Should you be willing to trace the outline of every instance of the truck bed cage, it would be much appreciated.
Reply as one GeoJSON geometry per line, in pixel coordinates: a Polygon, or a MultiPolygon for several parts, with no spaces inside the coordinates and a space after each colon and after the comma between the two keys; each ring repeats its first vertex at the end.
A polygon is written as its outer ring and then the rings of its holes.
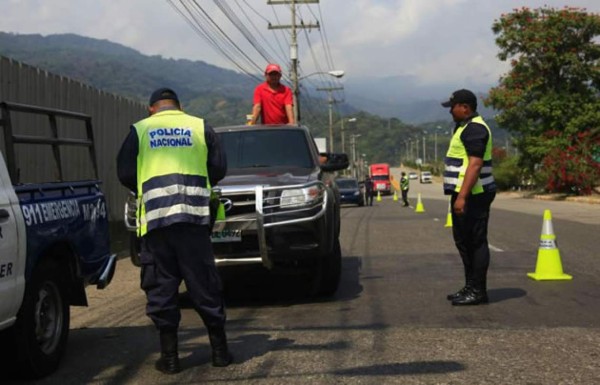
{"type": "Polygon", "coordinates": [[[94,144],[91,116],[76,112],[38,106],[9,102],[0,102],[0,107],[1,113],[0,124],[3,128],[6,149],[5,153],[7,166],[10,177],[14,184],[19,184],[19,173],[16,165],[14,145],[27,143],[34,144],[42,144],[51,145],[53,154],[58,172],[59,181],[64,181],[60,150],[60,145],[79,146],[83,146],[88,148],[92,163],[95,178],[98,179],[98,168],[94,144]],[[52,136],[14,135],[11,120],[11,111],[29,113],[47,116],[49,123],[52,136]],[[87,136],[85,139],[79,139],[59,138],[58,134],[57,117],[78,120],[84,122],[87,136]]]}

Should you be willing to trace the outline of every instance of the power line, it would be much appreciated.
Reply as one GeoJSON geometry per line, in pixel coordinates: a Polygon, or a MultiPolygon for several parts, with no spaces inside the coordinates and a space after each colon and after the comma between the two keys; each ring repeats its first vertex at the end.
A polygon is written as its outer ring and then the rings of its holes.
{"type": "Polygon", "coordinates": [[[179,3],[184,10],[181,9],[170,0],[167,1],[180,13],[198,34],[206,40],[215,50],[221,54],[244,73],[253,78],[260,81],[260,79],[254,75],[261,66],[257,64],[237,45],[195,0],[191,2],[179,0],[179,3]],[[238,59],[246,63],[241,65],[238,59]],[[247,69],[252,67],[252,71],[247,69]]]}
{"type": "MultiPolygon", "coordinates": [[[[275,40],[279,48],[279,52],[275,49],[260,31],[260,30],[253,21],[252,19],[244,9],[239,3],[238,0],[235,0],[235,2],[238,7],[243,15],[245,16],[249,23],[270,49],[272,51],[277,55],[280,62],[286,62],[285,56],[285,52],[282,47],[276,35],[275,40]]],[[[247,7],[266,22],[268,23],[268,20],[265,18],[257,11],[245,0],[243,0],[247,7]]]]}
{"type": "Polygon", "coordinates": [[[213,0],[215,4],[225,15],[232,23],[242,34],[246,39],[257,51],[267,62],[273,61],[271,56],[260,45],[256,39],[227,4],[225,1],[213,0]]]}

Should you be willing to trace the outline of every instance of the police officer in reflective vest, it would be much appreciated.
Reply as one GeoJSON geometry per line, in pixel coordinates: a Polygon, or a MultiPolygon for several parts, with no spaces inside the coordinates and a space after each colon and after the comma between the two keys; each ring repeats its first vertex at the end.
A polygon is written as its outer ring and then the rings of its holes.
{"type": "Polygon", "coordinates": [[[407,199],[409,188],[409,180],[405,172],[401,172],[401,176],[400,183],[402,197],[403,203],[403,207],[407,207],[409,206],[408,197],[407,199]]]}
{"type": "Polygon", "coordinates": [[[487,289],[487,274],[490,258],[487,236],[488,223],[491,204],[495,197],[496,186],[492,173],[492,139],[491,130],[477,112],[477,99],[473,92],[462,89],[454,92],[442,106],[450,108],[450,112],[456,125],[445,160],[444,181],[444,193],[451,196],[453,238],[463,262],[465,279],[465,286],[455,293],[448,295],[447,299],[454,305],[476,305],[488,302],[487,289]]]}
{"type": "Polygon", "coordinates": [[[134,123],[120,150],[117,159],[118,177],[122,184],[137,193],[138,201],[137,221],[138,225],[138,235],[141,239],[141,286],[147,297],[146,313],[153,321],[160,333],[161,356],[154,366],[163,373],[172,374],[180,372],[177,332],[181,317],[178,301],[178,291],[181,281],[185,283],[194,307],[207,328],[212,349],[212,366],[226,366],[233,360],[228,350],[225,329],[226,318],[219,275],[215,265],[210,238],[210,222],[209,203],[211,188],[226,175],[227,164],[225,154],[213,129],[205,124],[204,120],[182,112],[176,92],[167,88],[161,88],[152,93],[149,102],[150,117],[134,123]]]}

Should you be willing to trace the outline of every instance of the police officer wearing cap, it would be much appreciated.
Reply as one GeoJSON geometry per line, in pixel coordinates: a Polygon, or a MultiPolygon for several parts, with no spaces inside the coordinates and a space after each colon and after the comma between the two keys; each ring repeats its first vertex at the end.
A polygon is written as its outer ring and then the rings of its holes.
{"type": "Polygon", "coordinates": [[[210,222],[209,203],[211,188],[226,175],[227,164],[225,154],[213,129],[202,119],[183,113],[176,93],[168,88],[161,88],[153,92],[149,101],[150,116],[132,125],[129,133],[122,145],[117,158],[117,173],[122,185],[137,193],[138,207],[137,215],[138,235],[141,239],[141,286],[147,297],[146,312],[160,332],[161,357],[155,364],[156,369],[164,373],[173,374],[180,371],[177,332],[181,317],[178,301],[178,291],[181,281],[185,283],[194,307],[207,328],[212,351],[212,366],[226,366],[233,360],[228,350],[225,329],[226,318],[219,274],[216,268],[210,240],[210,222]]]}
{"type": "Polygon", "coordinates": [[[444,193],[451,196],[453,238],[463,262],[465,281],[464,287],[455,293],[447,295],[447,299],[454,305],[476,305],[488,302],[487,289],[487,273],[490,257],[487,235],[490,207],[495,197],[496,187],[492,172],[492,137],[490,128],[477,112],[477,99],[474,93],[465,89],[454,91],[448,101],[441,103],[443,107],[450,108],[450,112],[456,125],[445,159],[444,182],[444,193]]]}

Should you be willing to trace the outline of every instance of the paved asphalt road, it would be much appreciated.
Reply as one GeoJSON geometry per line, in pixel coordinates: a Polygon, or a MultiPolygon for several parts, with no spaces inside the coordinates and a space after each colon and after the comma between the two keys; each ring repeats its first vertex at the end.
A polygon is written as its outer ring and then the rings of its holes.
{"type": "Polygon", "coordinates": [[[126,259],[120,260],[114,282],[104,291],[88,289],[90,308],[74,308],[68,350],[60,370],[38,384],[430,384],[600,384],[600,205],[537,201],[501,194],[493,204],[489,240],[493,248],[489,279],[490,305],[456,308],[447,303],[444,295],[461,287],[461,266],[451,238],[451,229],[445,227],[448,206],[438,184],[422,185],[412,182],[410,195],[412,207],[404,208],[388,196],[373,207],[344,207],[342,235],[343,271],[341,287],[332,299],[305,299],[301,281],[293,277],[273,278],[258,269],[224,272],[228,285],[228,331],[236,363],[226,368],[212,368],[205,330],[183,295],[184,310],[180,335],[183,372],[173,377],[155,373],[153,364],[158,355],[158,338],[144,312],[144,297],[139,288],[139,271],[126,259]],[[551,209],[564,271],[574,276],[572,281],[536,282],[525,275],[534,270],[544,209],[551,209]],[[420,193],[425,213],[415,213],[416,193],[420,193]]]}

